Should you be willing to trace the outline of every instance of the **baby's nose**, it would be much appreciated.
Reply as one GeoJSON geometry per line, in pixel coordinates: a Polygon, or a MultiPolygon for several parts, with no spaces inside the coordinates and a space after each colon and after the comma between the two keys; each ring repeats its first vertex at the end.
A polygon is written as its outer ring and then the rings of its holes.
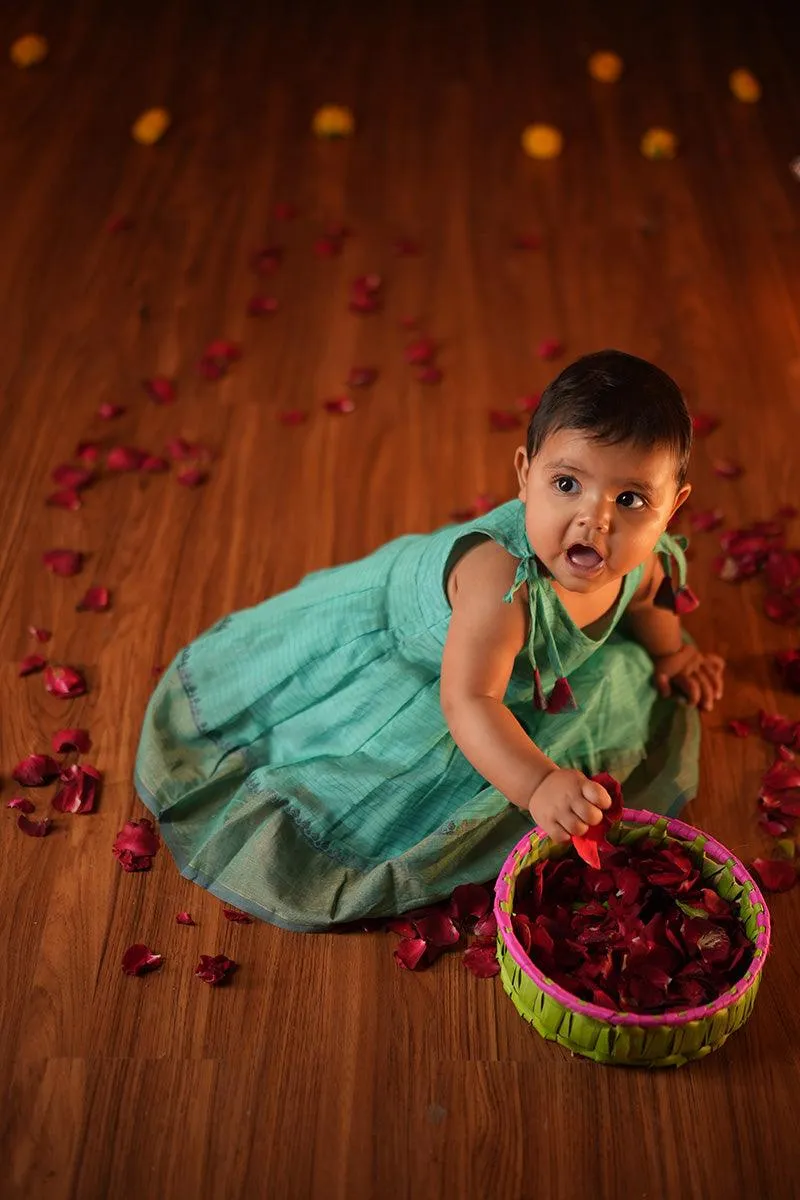
{"type": "Polygon", "coordinates": [[[579,523],[581,527],[587,530],[602,532],[608,532],[610,525],[610,514],[608,506],[604,504],[598,504],[584,511],[579,518],[579,523]]]}

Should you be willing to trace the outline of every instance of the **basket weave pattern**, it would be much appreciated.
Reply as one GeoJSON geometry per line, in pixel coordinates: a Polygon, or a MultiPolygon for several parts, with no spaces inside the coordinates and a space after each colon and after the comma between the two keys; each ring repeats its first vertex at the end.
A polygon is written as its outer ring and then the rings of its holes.
{"type": "Polygon", "coordinates": [[[683,844],[700,866],[704,882],[727,900],[739,902],[740,918],[755,951],[747,971],[733,987],[706,1005],[652,1014],[615,1011],[579,999],[546,977],[531,961],[516,938],[511,921],[517,879],[521,871],[542,858],[564,854],[569,847],[556,846],[538,829],[525,836],[507,858],[496,884],[495,914],[498,926],[498,954],[503,985],[518,1011],[541,1035],[597,1062],[635,1066],[679,1066],[719,1048],[747,1019],[754,1004],[770,942],[770,920],[766,904],[756,884],[739,860],[717,841],[679,820],[659,817],[649,812],[625,809],[622,820],[610,831],[609,840],[622,846],[649,837],[658,841],[668,838],[683,844]]]}

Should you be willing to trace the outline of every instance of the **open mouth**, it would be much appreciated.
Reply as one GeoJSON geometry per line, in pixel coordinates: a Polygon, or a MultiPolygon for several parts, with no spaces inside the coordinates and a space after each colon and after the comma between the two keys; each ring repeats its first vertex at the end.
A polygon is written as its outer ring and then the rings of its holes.
{"type": "Polygon", "coordinates": [[[575,543],[566,550],[566,557],[571,566],[578,571],[586,573],[592,573],[600,569],[604,562],[604,558],[594,547],[578,543],[575,543]]]}

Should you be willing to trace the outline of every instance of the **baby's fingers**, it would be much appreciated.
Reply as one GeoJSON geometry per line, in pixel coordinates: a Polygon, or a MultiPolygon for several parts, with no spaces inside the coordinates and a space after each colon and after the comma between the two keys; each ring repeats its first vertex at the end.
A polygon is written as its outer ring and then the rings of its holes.
{"type": "Polygon", "coordinates": [[[579,813],[586,809],[585,820],[591,824],[596,824],[601,818],[601,814],[597,812],[598,808],[605,809],[611,806],[611,799],[606,790],[599,784],[591,780],[586,780],[581,787],[581,796],[589,803],[581,808],[580,801],[573,802],[571,807],[574,812],[579,813]]]}
{"type": "Polygon", "coordinates": [[[699,706],[701,699],[701,687],[697,675],[693,674],[690,675],[684,674],[675,677],[674,682],[684,694],[692,706],[699,706]]]}

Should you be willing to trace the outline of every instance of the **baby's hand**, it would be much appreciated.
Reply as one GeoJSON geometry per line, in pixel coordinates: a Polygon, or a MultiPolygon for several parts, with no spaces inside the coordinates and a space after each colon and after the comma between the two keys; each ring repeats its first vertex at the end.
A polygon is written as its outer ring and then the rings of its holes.
{"type": "Polygon", "coordinates": [[[705,655],[692,645],[684,645],[678,652],[655,659],[655,682],[661,696],[669,696],[672,688],[676,688],[685,695],[691,705],[710,711],[723,694],[723,675],[726,661],[716,655],[705,655]]]}
{"type": "Polygon", "coordinates": [[[592,781],[577,770],[555,769],[544,778],[532,795],[528,807],[531,814],[541,828],[557,843],[567,842],[573,834],[584,835],[590,825],[598,825],[602,819],[602,811],[611,805],[611,798],[602,786],[592,781]]]}

